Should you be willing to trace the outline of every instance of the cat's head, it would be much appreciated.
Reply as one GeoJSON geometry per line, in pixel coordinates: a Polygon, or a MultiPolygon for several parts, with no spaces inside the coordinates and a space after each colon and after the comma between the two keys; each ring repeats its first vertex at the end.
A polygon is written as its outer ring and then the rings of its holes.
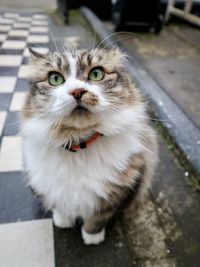
{"type": "Polygon", "coordinates": [[[90,51],[84,50],[67,51],[62,54],[56,52],[43,55],[31,50],[30,70],[30,78],[32,86],[26,109],[38,114],[59,120],[65,125],[70,127],[85,128],[95,125],[97,126],[112,114],[117,114],[134,104],[136,98],[135,91],[125,70],[125,55],[118,49],[105,50],[103,49],[95,49],[90,51]]]}

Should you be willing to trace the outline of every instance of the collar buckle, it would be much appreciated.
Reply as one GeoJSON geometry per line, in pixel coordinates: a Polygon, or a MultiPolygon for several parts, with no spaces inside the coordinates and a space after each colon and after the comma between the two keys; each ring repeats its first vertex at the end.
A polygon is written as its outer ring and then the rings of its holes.
{"type": "Polygon", "coordinates": [[[75,145],[69,146],[69,143],[65,144],[62,145],[62,147],[66,150],[70,151],[71,152],[76,152],[82,149],[84,149],[88,147],[88,146],[92,144],[98,139],[104,135],[98,132],[96,132],[91,138],[86,141],[81,142],[79,145],[75,145]]]}

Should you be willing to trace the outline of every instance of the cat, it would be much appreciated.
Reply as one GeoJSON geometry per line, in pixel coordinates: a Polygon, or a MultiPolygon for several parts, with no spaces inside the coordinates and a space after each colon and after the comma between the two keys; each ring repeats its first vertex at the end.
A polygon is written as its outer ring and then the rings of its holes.
{"type": "Polygon", "coordinates": [[[126,202],[131,199],[137,203],[143,200],[149,189],[157,160],[157,143],[154,130],[148,124],[148,116],[146,112],[146,105],[142,98],[140,93],[130,78],[126,69],[127,56],[117,48],[107,49],[95,48],[89,51],[84,49],[67,50],[63,53],[53,52],[42,54],[30,49],[30,80],[31,88],[22,111],[22,130],[25,165],[28,172],[28,184],[34,189],[37,194],[42,195],[44,204],[47,209],[52,211],[54,224],[58,227],[64,228],[73,227],[77,217],[81,217],[83,221],[81,232],[84,244],[98,244],[105,240],[105,227],[119,209],[123,208],[126,202]]]}

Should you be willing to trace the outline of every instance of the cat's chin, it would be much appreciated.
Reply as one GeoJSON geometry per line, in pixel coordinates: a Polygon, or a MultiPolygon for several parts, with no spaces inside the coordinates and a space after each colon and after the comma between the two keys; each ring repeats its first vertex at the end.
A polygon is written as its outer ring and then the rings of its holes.
{"type": "Polygon", "coordinates": [[[72,110],[71,115],[87,115],[91,114],[91,111],[87,108],[82,105],[78,105],[72,110]]]}
{"type": "Polygon", "coordinates": [[[85,107],[81,105],[77,105],[74,110],[79,110],[77,111],[84,110],[82,111],[87,110],[87,111],[89,110],[85,107]]]}

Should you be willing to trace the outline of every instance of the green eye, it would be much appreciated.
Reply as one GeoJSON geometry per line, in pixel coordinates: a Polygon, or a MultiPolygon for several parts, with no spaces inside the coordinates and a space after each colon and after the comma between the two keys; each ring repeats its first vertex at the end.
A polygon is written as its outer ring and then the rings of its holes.
{"type": "Polygon", "coordinates": [[[60,85],[60,84],[64,83],[65,80],[64,79],[63,75],[60,75],[62,74],[56,72],[52,72],[49,76],[49,84],[50,84],[54,86],[60,85]]]}
{"type": "Polygon", "coordinates": [[[99,81],[103,79],[104,77],[104,71],[100,68],[95,68],[91,70],[88,76],[89,80],[94,81],[99,81]]]}

